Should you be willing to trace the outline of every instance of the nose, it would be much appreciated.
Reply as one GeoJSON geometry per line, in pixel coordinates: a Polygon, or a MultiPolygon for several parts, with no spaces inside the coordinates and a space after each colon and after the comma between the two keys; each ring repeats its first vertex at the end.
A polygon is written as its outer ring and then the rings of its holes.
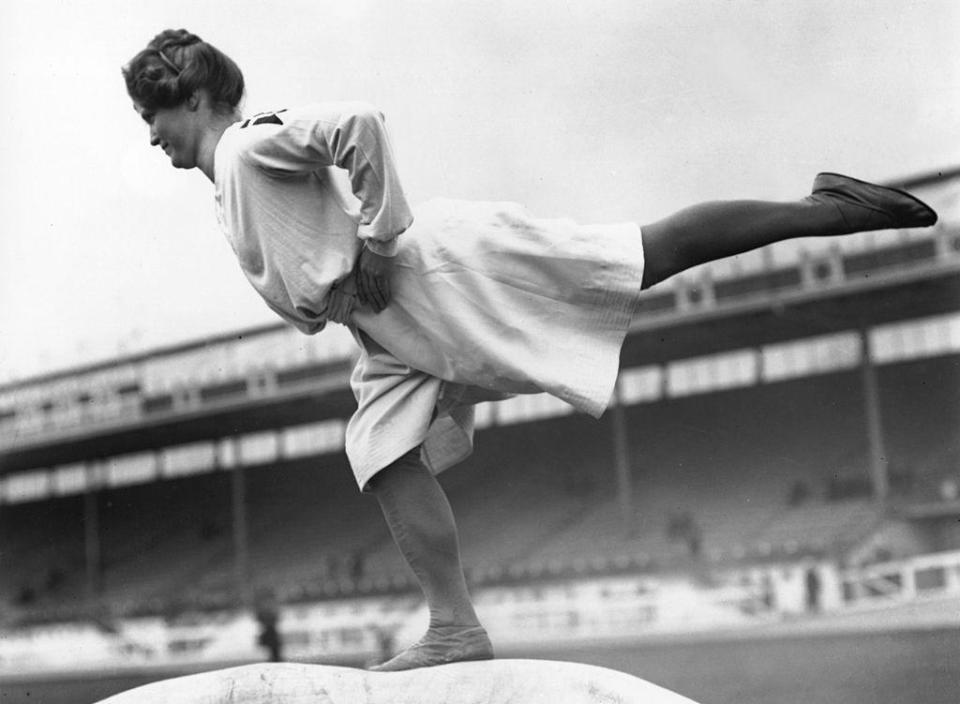
{"type": "Polygon", "coordinates": [[[158,146],[160,143],[159,137],[157,135],[152,125],[150,128],[150,142],[151,146],[158,146]]]}

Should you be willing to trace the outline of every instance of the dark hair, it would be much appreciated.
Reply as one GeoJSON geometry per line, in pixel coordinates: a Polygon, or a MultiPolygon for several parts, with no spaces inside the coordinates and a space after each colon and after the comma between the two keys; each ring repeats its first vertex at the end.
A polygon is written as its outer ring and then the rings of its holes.
{"type": "Polygon", "coordinates": [[[244,91],[243,75],[236,63],[222,52],[185,29],[168,29],[159,34],[122,69],[128,93],[135,102],[149,110],[178,107],[199,89],[206,89],[217,111],[230,112],[238,106],[244,91]]]}

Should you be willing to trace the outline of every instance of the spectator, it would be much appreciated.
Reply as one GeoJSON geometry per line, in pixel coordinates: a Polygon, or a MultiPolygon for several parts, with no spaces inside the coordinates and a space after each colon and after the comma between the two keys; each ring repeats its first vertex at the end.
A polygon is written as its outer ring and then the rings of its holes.
{"type": "Polygon", "coordinates": [[[378,623],[369,623],[366,628],[373,633],[377,646],[378,654],[374,662],[370,663],[372,665],[378,662],[386,661],[394,655],[395,647],[395,636],[398,629],[397,626],[384,626],[378,623]]]}
{"type": "Polygon", "coordinates": [[[788,499],[788,505],[791,507],[797,507],[802,505],[810,499],[811,493],[809,486],[802,480],[798,480],[792,485],[788,499]]]}
{"type": "Polygon", "coordinates": [[[256,608],[256,618],[260,626],[260,631],[258,637],[258,645],[267,651],[270,662],[279,662],[283,661],[282,648],[283,644],[281,634],[278,627],[279,617],[278,607],[275,597],[270,593],[262,593],[258,598],[256,608]]]}
{"type": "Polygon", "coordinates": [[[366,557],[363,551],[358,549],[350,553],[347,564],[347,573],[349,577],[355,585],[365,576],[365,565],[366,557]]]}
{"type": "Polygon", "coordinates": [[[688,511],[680,514],[671,514],[668,520],[667,531],[668,538],[673,541],[685,543],[690,557],[696,559],[700,557],[702,545],[702,529],[694,517],[688,511]]]}
{"type": "Polygon", "coordinates": [[[821,592],[821,583],[819,573],[816,566],[812,566],[807,569],[805,576],[806,596],[806,603],[807,611],[811,613],[818,613],[821,608],[820,596],[821,592]]]}

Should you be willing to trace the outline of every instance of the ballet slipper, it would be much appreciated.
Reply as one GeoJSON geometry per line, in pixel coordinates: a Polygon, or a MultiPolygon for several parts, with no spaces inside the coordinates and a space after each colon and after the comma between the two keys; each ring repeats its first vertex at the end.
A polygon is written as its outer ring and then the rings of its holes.
{"type": "Polygon", "coordinates": [[[819,203],[829,203],[835,206],[843,222],[843,234],[876,230],[924,227],[932,226],[937,220],[937,213],[926,204],[903,190],[877,185],[839,174],[825,172],[817,175],[814,181],[812,194],[807,199],[819,203]]]}
{"type": "Polygon", "coordinates": [[[447,627],[431,627],[422,639],[383,664],[370,667],[370,671],[385,672],[407,670],[459,662],[493,659],[494,655],[492,645],[485,630],[481,627],[445,626],[447,627]]]}

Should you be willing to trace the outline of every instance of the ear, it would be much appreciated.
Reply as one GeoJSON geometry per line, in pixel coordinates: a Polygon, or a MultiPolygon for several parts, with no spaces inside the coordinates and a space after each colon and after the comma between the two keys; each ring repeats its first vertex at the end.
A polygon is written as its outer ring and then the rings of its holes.
{"type": "Polygon", "coordinates": [[[190,112],[194,112],[198,110],[203,100],[203,96],[200,90],[197,90],[187,98],[184,104],[190,112]]]}

